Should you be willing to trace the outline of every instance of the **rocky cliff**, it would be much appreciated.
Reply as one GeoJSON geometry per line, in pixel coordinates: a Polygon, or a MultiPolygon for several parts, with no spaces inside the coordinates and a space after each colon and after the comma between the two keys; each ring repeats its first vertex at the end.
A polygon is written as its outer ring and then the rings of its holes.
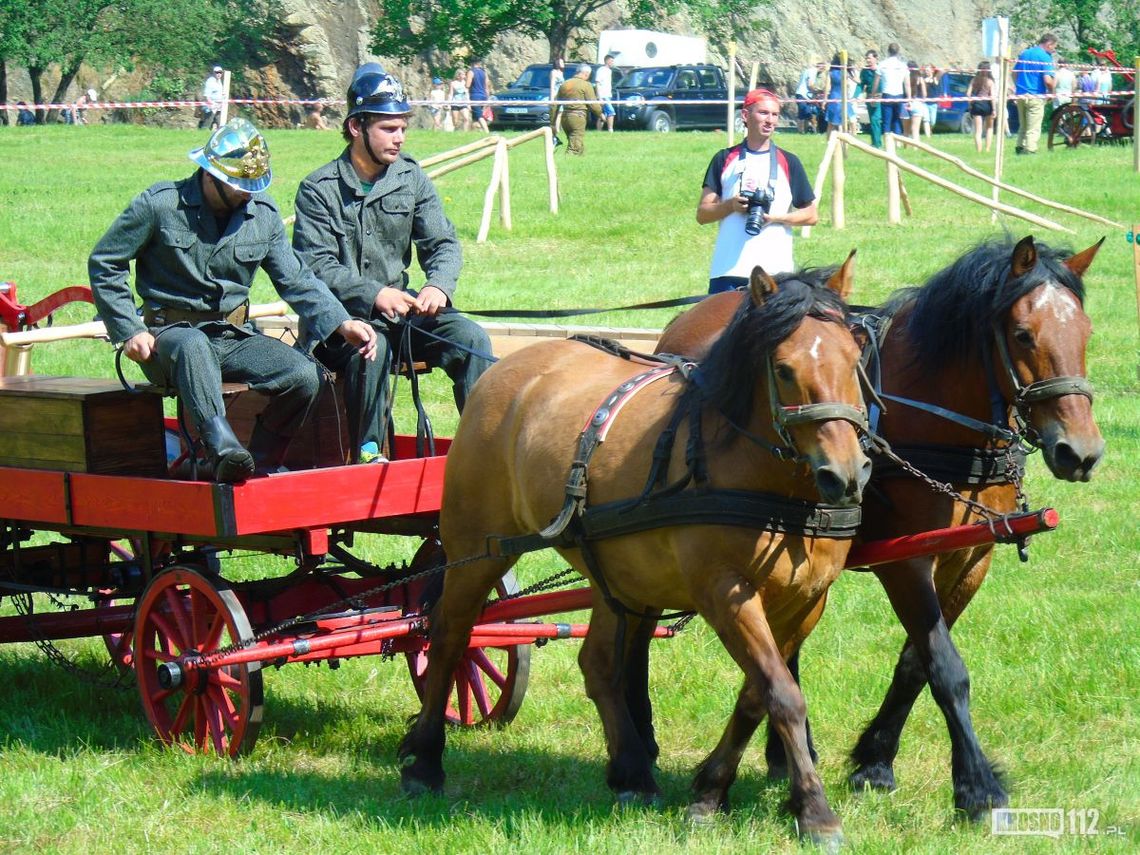
{"type": "MultiPolygon", "coordinates": [[[[883,56],[888,42],[898,41],[906,57],[944,67],[974,68],[981,49],[980,22],[993,5],[983,0],[945,0],[937,4],[924,0],[768,0],[757,14],[769,23],[765,33],[750,43],[738,45],[737,54],[746,68],[759,61],[761,80],[787,93],[794,86],[802,66],[812,55],[827,58],[843,47],[858,62],[866,49],[876,47],[883,56]]],[[[403,80],[411,98],[426,98],[430,71],[426,62],[403,64],[370,54],[368,47],[376,6],[368,0],[284,0],[288,23],[279,63],[253,72],[249,79],[262,97],[342,98],[352,71],[360,62],[377,58],[403,80]]],[[[548,47],[545,41],[509,35],[501,38],[486,63],[496,87],[506,86],[527,63],[548,61],[548,47]]],[[[597,30],[623,26],[624,5],[618,0],[595,15],[594,32],[582,34],[572,59],[595,59],[597,30]]],[[[262,119],[286,122],[300,118],[297,110],[278,109],[266,112],[262,119]]],[[[683,19],[667,27],[675,32],[690,33],[683,19]]]]}

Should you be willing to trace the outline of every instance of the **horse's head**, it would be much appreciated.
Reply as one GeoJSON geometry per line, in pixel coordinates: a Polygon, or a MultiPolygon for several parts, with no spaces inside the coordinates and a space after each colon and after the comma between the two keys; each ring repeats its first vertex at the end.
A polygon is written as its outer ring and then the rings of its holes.
{"type": "Polygon", "coordinates": [[[804,271],[771,277],[758,267],[753,270],[748,294],[729,327],[713,347],[704,364],[709,380],[708,399],[738,425],[746,422],[756,435],[777,438],[776,448],[794,450],[794,456],[809,464],[820,498],[828,504],[851,505],[859,503],[872,466],[861,447],[858,429],[865,424],[865,411],[856,367],[860,352],[846,323],[845,297],[851,290],[854,252],[840,268],[826,271],[804,271]]]}
{"type": "Polygon", "coordinates": [[[1013,248],[1006,286],[1016,298],[1003,317],[995,319],[995,364],[1004,393],[1013,404],[1029,430],[1029,439],[1041,447],[1046,464],[1056,477],[1071,481],[1088,481],[1103,453],[1104,441],[1092,415],[1092,388],[1086,379],[1086,349],[1092,325],[1082,306],[1082,277],[1104,240],[1068,258],[1035,245],[1032,237],[1025,237],[1013,248]]]}

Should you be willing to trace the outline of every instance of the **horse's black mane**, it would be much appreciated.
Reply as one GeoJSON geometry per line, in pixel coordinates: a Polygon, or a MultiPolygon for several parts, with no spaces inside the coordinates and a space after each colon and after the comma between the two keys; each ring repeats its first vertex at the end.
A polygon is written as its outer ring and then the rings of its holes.
{"type": "Polygon", "coordinates": [[[913,300],[915,306],[906,321],[906,332],[917,361],[927,368],[940,368],[976,354],[988,342],[992,323],[1001,320],[1019,298],[1047,282],[1053,282],[1070,290],[1083,305],[1084,289],[1081,279],[1062,263],[1073,254],[1068,248],[1052,248],[1040,242],[1035,243],[1038,261],[1034,269],[1015,280],[1007,281],[1015,241],[1007,237],[982,242],[950,265],[932,276],[922,287],[902,289],[891,296],[878,311],[892,315],[903,305],[913,300]]]}
{"type": "Polygon", "coordinates": [[[758,372],[764,371],[768,354],[794,331],[806,316],[844,324],[848,311],[847,305],[837,293],[825,285],[838,267],[822,268],[806,268],[796,272],[779,274],[774,277],[779,289],[758,308],[747,295],[724,332],[717,340],[701,364],[701,388],[704,399],[735,423],[745,424],[752,409],[752,399],[758,372]]]}

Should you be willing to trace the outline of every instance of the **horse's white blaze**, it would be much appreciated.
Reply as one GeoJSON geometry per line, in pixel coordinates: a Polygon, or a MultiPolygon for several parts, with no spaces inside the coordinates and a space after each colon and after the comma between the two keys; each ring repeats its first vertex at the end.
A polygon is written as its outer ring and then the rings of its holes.
{"type": "Polygon", "coordinates": [[[817,361],[820,359],[820,346],[822,342],[822,338],[817,335],[808,353],[817,361]]]}
{"type": "Polygon", "coordinates": [[[1063,324],[1073,319],[1076,315],[1078,307],[1075,297],[1067,290],[1050,284],[1044,287],[1034,303],[1034,310],[1051,309],[1056,320],[1063,324]]]}

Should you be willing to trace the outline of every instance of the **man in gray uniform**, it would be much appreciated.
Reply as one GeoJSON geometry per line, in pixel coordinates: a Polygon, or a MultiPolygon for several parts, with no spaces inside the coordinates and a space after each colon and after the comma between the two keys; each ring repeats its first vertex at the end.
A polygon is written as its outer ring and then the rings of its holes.
{"type": "Polygon", "coordinates": [[[336,334],[364,359],[375,360],[376,336],[369,324],[352,318],[317,277],[308,270],[290,247],[278,209],[264,192],[271,180],[268,146],[260,133],[245,119],[235,119],[214,132],[205,146],[188,154],[200,168],[186,180],[157,183],[137,196],[96,245],[89,259],[89,276],[96,305],[110,337],[153,383],[175,387],[210,453],[217,481],[232,482],[279,467],[289,443],[321,389],[322,371],[312,359],[279,340],[259,334],[248,321],[249,289],[258,267],[264,268],[281,297],[301,315],[317,341],[336,334]],[[257,421],[248,452],[236,439],[225,417],[221,388],[222,381],[243,382],[273,398],[257,421]],[[143,302],[142,318],[137,314],[128,279],[130,260],[135,260],[135,287],[143,302]]]}
{"type": "MultiPolygon", "coordinates": [[[[489,366],[490,341],[480,325],[450,309],[461,266],[461,251],[453,226],[444,214],[436,189],[416,161],[401,151],[411,110],[398,81],[373,62],[359,68],[350,84],[342,133],[348,144],[341,156],[313,172],[300,185],[295,202],[294,248],[353,315],[370,318],[380,334],[381,357],[374,364],[362,363],[354,349],[335,336],[318,344],[314,353],[327,367],[345,374],[348,416],[356,447],[374,442],[381,448],[387,432],[385,418],[392,347],[397,347],[404,322],[411,325],[411,358],[443,368],[453,382],[454,397],[460,412],[475,381],[489,366]],[[428,281],[418,292],[408,288],[412,246],[428,281]]],[[[303,327],[303,341],[311,334],[303,327]]]]}

